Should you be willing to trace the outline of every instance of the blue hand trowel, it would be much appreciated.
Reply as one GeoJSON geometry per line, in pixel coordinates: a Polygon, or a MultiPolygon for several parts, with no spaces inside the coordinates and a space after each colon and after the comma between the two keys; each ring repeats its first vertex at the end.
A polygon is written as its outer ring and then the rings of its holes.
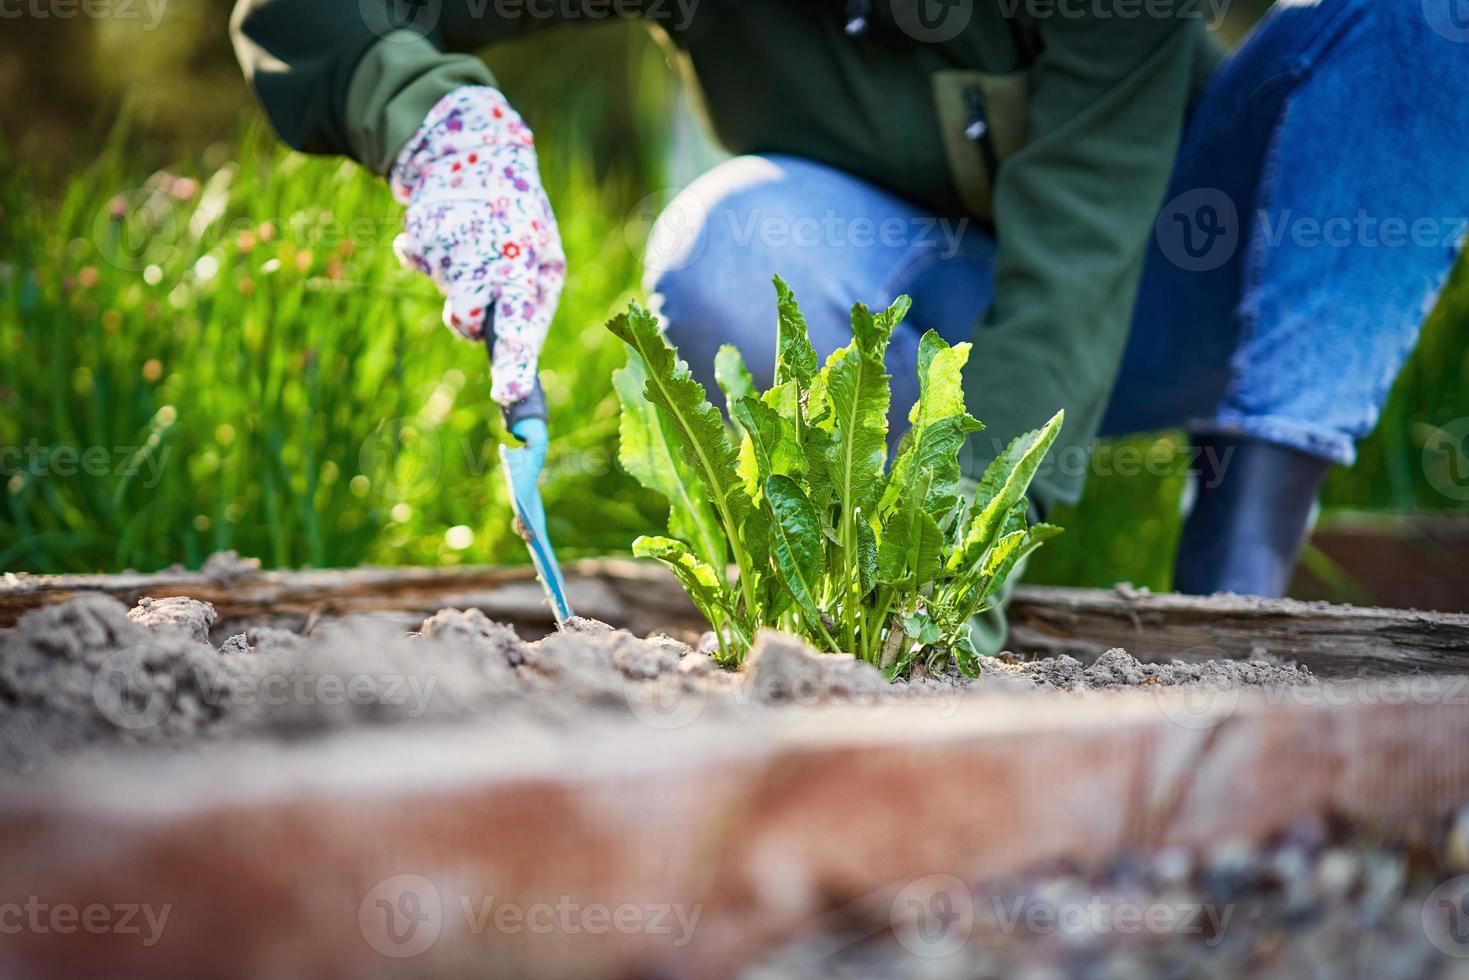
{"type": "MultiPolygon", "coordinates": [[[[567,596],[566,585],[548,536],[544,506],[538,487],[538,481],[546,455],[546,427],[542,417],[529,417],[508,423],[512,433],[526,444],[515,449],[501,444],[499,451],[514,514],[515,530],[526,543],[535,569],[559,628],[573,615],[567,596]]],[[[493,344],[492,318],[485,331],[487,346],[493,344]]]]}
{"type": "Polygon", "coordinates": [[[501,444],[500,454],[514,513],[517,532],[526,543],[539,580],[546,594],[559,628],[573,613],[568,602],[565,583],[547,533],[543,503],[537,485],[540,467],[530,447],[512,448],[501,444]]]}

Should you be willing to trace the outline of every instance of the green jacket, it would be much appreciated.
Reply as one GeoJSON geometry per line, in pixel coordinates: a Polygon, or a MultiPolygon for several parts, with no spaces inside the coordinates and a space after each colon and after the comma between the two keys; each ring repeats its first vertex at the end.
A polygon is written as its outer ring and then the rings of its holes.
{"type": "Polygon", "coordinates": [[[1167,183],[1191,94],[1217,63],[1218,52],[1189,2],[1157,4],[1149,0],[876,0],[865,32],[851,37],[844,31],[847,3],[830,0],[240,0],[232,23],[237,54],[270,119],[288,144],[310,152],[347,154],[382,174],[440,97],[463,85],[494,85],[494,78],[473,50],[559,20],[601,20],[612,10],[637,9],[676,49],[716,135],[731,153],[787,152],[841,168],[947,215],[968,214],[992,223],[998,243],[996,299],[979,324],[966,381],[972,412],[990,427],[975,440],[978,467],[1011,437],[1065,408],[1068,422],[1036,484],[1042,503],[1076,500],[1084,483],[1086,451],[1098,426],[1126,338],[1142,257],[1167,183]],[[978,114],[986,121],[982,140],[964,135],[978,114]],[[1181,12],[1178,16],[1149,16],[1158,7],[1181,12]]]}

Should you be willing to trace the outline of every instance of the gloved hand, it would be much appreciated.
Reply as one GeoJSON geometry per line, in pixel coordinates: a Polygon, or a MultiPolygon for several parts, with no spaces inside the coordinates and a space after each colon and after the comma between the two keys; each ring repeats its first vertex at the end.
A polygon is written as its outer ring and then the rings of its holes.
{"type": "MultiPolygon", "coordinates": [[[[496,89],[471,85],[450,93],[431,110],[422,128],[404,147],[389,175],[395,197],[408,206],[404,232],[394,243],[401,262],[430,276],[445,297],[444,323],[467,339],[484,340],[485,324],[491,322],[492,395],[505,412],[507,425],[513,432],[522,419],[546,417],[535,365],[558,302],[565,276],[565,257],[552,209],[540,181],[531,131],[496,89]]],[[[544,456],[544,423],[540,442],[544,456]]]]}

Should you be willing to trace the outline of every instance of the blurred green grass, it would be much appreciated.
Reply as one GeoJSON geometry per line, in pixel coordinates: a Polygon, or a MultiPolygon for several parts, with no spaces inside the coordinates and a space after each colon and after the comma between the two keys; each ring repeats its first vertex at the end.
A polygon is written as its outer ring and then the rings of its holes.
{"type": "MultiPolygon", "coordinates": [[[[198,565],[212,550],[232,548],[280,567],[523,562],[524,549],[511,530],[494,449],[502,437],[482,349],[455,340],[441,327],[433,285],[399,268],[390,251],[400,214],[383,185],[351,164],[284,152],[258,127],[172,171],[148,173],[122,124],[100,152],[49,198],[32,175],[0,156],[0,478],[0,570],[71,571],[198,565]]],[[[622,355],[601,325],[635,291],[651,166],[594,161],[550,130],[540,132],[542,161],[573,269],[542,365],[555,422],[545,490],[553,537],[566,557],[619,552],[661,518],[657,502],[618,470],[615,460],[616,408],[609,377],[622,355]]],[[[1186,457],[1182,437],[1169,433],[1103,445],[1083,504],[1057,516],[1069,532],[1038,554],[1028,580],[1097,586],[1124,580],[1162,590],[1168,583],[1186,457]]],[[[1425,468],[1422,445],[1436,426],[1469,415],[1469,284],[1462,265],[1355,468],[1331,475],[1326,505],[1409,510],[1457,505],[1434,490],[1425,468]]]]}
{"type": "MultiPolygon", "coordinates": [[[[437,293],[420,277],[399,268],[390,246],[402,219],[384,186],[352,164],[280,151],[259,128],[251,128],[228,160],[150,176],[132,170],[126,131],[119,131],[91,165],[69,177],[57,207],[34,201],[25,176],[0,166],[0,201],[7,227],[0,276],[0,445],[7,446],[4,507],[0,512],[0,568],[55,571],[195,565],[215,549],[233,548],[277,566],[521,561],[524,548],[513,534],[498,469],[499,413],[489,398],[484,348],[456,341],[440,326],[437,293]]],[[[617,407],[607,378],[622,359],[601,325],[637,278],[637,242],[628,243],[622,221],[642,192],[617,174],[595,179],[588,161],[544,149],[543,154],[573,267],[542,374],[556,414],[547,489],[553,533],[569,555],[624,549],[631,530],[654,523],[657,506],[612,466],[617,407]]]]}

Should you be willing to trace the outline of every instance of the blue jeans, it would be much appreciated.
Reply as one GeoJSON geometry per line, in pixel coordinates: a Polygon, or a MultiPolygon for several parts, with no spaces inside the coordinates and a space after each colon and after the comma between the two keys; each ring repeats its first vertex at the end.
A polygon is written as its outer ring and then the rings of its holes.
{"type": "MultiPolygon", "coordinates": [[[[1141,281],[1130,337],[1102,429],[1107,435],[1175,427],[1242,434],[1342,463],[1353,461],[1356,441],[1368,434],[1459,252],[1469,209],[1469,33],[1451,16],[1456,0],[1322,0],[1318,5],[1276,7],[1207,83],[1193,107],[1141,281]]],[[[749,155],[722,163],[681,192],[655,224],[646,261],[648,291],[684,357],[711,393],[713,354],[723,342],[740,346],[758,383],[768,384],[773,370],[774,272],[791,282],[821,354],[849,343],[849,305],[884,306],[900,292],[912,295],[912,311],[889,353],[895,423],[915,400],[917,339],[931,327],[952,343],[969,339],[994,293],[995,240],[972,220],[938,217],[852,176],[799,158],[749,155]]]]}

